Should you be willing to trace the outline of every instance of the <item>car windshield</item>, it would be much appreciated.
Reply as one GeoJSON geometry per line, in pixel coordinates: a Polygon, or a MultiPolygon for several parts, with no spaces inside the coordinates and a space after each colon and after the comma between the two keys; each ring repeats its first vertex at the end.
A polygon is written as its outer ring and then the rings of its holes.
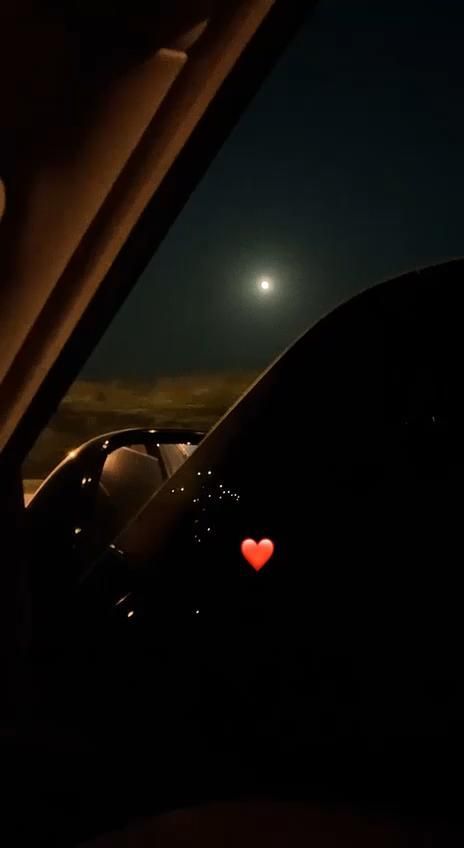
{"type": "Polygon", "coordinates": [[[430,4],[409,0],[405,3],[321,0],[246,110],[98,346],[25,461],[23,469],[26,500],[68,452],[94,436],[128,427],[187,427],[208,431],[276,356],[309,327],[338,304],[385,278],[463,254],[461,208],[464,183],[461,155],[464,137],[461,95],[464,73],[461,45],[463,8],[451,0],[445,0],[438,16],[430,4]]]}

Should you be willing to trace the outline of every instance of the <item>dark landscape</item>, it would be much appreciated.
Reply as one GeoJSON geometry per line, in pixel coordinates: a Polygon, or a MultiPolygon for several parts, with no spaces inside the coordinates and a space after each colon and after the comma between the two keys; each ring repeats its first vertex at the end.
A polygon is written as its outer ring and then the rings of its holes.
{"type": "Polygon", "coordinates": [[[69,451],[91,438],[109,431],[130,427],[188,427],[208,430],[251,384],[257,376],[256,372],[222,373],[159,378],[154,381],[127,381],[121,380],[103,381],[81,380],[76,381],[23,464],[23,475],[26,491],[34,490],[38,481],[44,479],[69,451]]]}

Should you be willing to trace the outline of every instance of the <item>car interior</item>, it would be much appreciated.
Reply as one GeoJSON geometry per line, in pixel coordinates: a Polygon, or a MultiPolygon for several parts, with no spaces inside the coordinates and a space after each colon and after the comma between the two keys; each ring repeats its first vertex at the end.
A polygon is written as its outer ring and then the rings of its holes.
{"type": "Polygon", "coordinates": [[[162,445],[149,451],[144,444],[121,447],[112,452],[105,461],[99,481],[93,521],[100,531],[105,527],[105,536],[109,542],[114,539],[129,521],[159,489],[166,479],[179,469],[187,457],[192,453],[194,448],[187,445],[162,445]]]}
{"type": "MultiPolygon", "coordinates": [[[[165,779],[179,780],[178,802],[169,809],[155,803],[153,815],[126,819],[122,786],[130,783],[131,752],[118,750],[118,727],[105,768],[93,758],[84,736],[67,735],[52,718],[60,703],[44,708],[40,690],[49,685],[52,692],[69,676],[68,658],[48,669],[35,662],[44,598],[52,609],[61,605],[64,563],[48,560],[27,523],[21,468],[24,460],[228,135],[318,0],[166,0],[107,3],[7,0],[0,10],[0,455],[0,505],[2,585],[0,627],[1,696],[0,703],[1,776],[0,830],[5,845],[84,846],[88,848],[261,845],[273,846],[450,846],[462,844],[463,822],[438,815],[427,819],[428,809],[412,815],[349,802],[340,794],[309,801],[289,792],[290,797],[248,796],[190,801],[175,761],[165,779]],[[71,762],[74,781],[60,795],[60,782],[71,762]],[[121,762],[127,771],[124,783],[117,775],[121,762]],[[112,770],[113,783],[104,784],[112,770]]],[[[183,479],[186,459],[203,463],[206,447],[177,442],[148,450],[145,443],[119,447],[106,460],[97,486],[96,517],[105,542],[118,537],[138,556],[143,527],[152,528],[160,519],[149,511],[152,495],[161,491],[160,504],[183,479]],[[126,523],[140,511],[138,538],[126,523]]],[[[416,450],[430,451],[430,467],[435,463],[427,428],[442,384],[439,376],[429,406],[423,404],[422,382],[433,385],[433,361],[414,371],[414,380],[396,383],[398,407],[413,409],[407,425],[421,433],[416,450]]],[[[285,450],[279,445],[271,457],[281,475],[306,449],[305,441],[288,429],[285,450]]],[[[363,433],[354,425],[366,420],[353,415],[352,459],[363,433]]],[[[329,438],[324,416],[314,415],[314,427],[321,426],[321,443],[329,438]]],[[[321,408],[334,400],[327,388],[319,385],[321,408]]],[[[137,739],[136,714],[122,735],[137,739]]],[[[355,750],[344,759],[347,780],[357,754],[355,750]]],[[[354,344],[350,364],[356,369],[357,346],[347,333],[346,344],[354,344]]],[[[212,454],[219,457],[224,447],[212,435],[212,454]]],[[[61,639],[51,616],[47,638],[61,639]]],[[[363,397],[342,397],[341,403],[362,405],[363,397]]],[[[256,669],[248,656],[251,694],[256,669]]],[[[177,622],[166,603],[163,621],[177,622]]],[[[192,751],[201,758],[201,740],[195,738],[192,751]]],[[[429,515],[426,508],[415,516],[416,526],[429,515]]],[[[362,445],[368,451],[375,443],[369,433],[362,445]]],[[[264,406],[271,375],[261,388],[264,406]]],[[[160,724],[161,747],[170,747],[160,724]]],[[[123,598],[117,614],[129,615],[123,598]]],[[[191,655],[197,643],[193,638],[184,655],[191,655]]],[[[247,415],[246,401],[233,415],[247,415]]],[[[280,413],[277,401],[271,411],[278,422],[280,413]]],[[[394,445],[388,472],[394,476],[394,445]]],[[[134,692],[137,686],[137,668],[133,668],[134,692]]],[[[83,711],[98,707],[85,702],[83,711]]],[[[340,409],[334,401],[334,421],[340,409]]]]}

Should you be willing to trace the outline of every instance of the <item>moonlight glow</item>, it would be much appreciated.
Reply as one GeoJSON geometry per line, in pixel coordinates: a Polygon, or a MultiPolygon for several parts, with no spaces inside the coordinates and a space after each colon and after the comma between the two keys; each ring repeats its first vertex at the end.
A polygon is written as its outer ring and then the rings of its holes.
{"type": "Polygon", "coordinates": [[[271,290],[271,284],[269,280],[267,279],[261,279],[258,284],[259,289],[263,292],[267,292],[271,290]]]}

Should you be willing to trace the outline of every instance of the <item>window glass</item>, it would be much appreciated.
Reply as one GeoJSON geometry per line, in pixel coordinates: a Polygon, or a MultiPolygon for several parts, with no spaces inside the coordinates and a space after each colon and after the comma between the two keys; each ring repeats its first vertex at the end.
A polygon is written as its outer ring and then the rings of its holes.
{"type": "Polygon", "coordinates": [[[464,121],[461,101],[464,75],[462,47],[462,4],[444,0],[437,15],[435,5],[412,0],[406,2],[322,0],[250,105],[93,354],[23,465],[26,500],[69,450],[102,433],[133,426],[174,426],[208,430],[271,361],[309,326],[341,302],[383,279],[463,253],[461,217],[464,175],[462,164],[464,121]]]}

